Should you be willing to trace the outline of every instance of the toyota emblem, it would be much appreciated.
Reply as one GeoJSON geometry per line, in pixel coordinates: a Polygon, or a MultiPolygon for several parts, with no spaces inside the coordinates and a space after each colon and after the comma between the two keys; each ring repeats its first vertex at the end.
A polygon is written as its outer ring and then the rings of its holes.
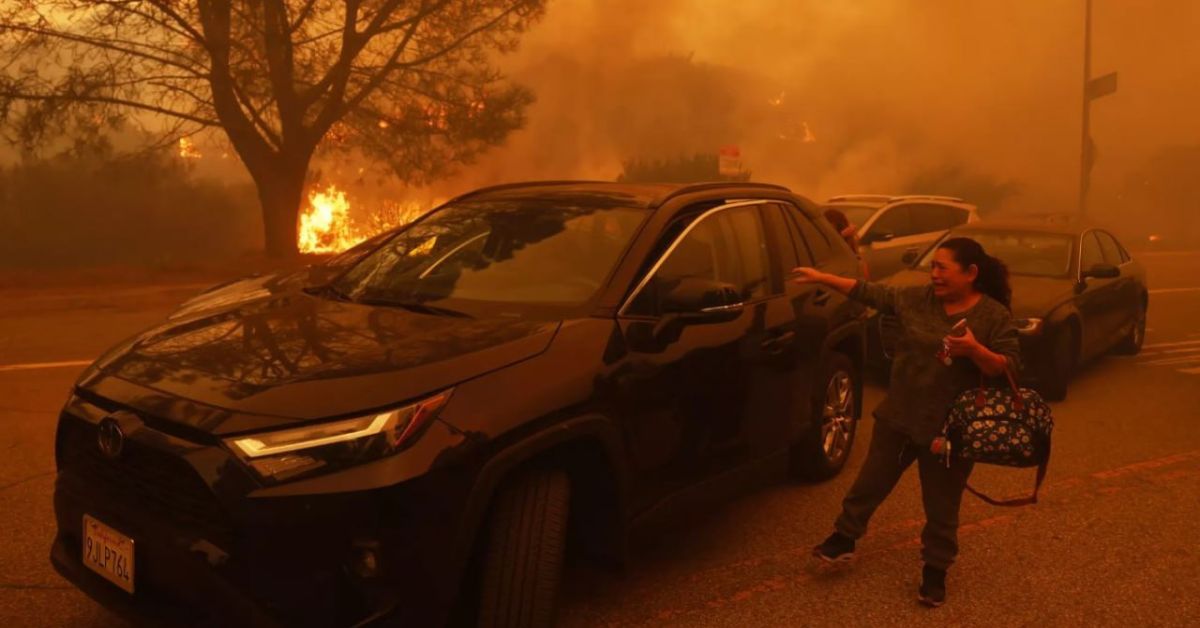
{"type": "Polygon", "coordinates": [[[125,434],[117,420],[111,416],[104,419],[99,423],[97,435],[97,442],[99,449],[104,456],[111,459],[115,459],[119,457],[124,447],[125,434]]]}

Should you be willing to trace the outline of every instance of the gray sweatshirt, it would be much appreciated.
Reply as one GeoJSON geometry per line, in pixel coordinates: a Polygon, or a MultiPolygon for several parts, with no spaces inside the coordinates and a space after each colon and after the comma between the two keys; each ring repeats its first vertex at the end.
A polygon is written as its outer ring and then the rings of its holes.
{"type": "MultiPolygon", "coordinates": [[[[945,336],[949,334],[953,325],[965,317],[968,326],[978,341],[992,351],[1007,358],[1015,376],[1021,369],[1019,338],[1008,308],[986,294],[969,311],[947,316],[940,300],[934,295],[932,285],[899,288],[881,284],[858,281],[849,296],[885,314],[895,315],[900,321],[901,333],[896,344],[887,396],[874,412],[875,418],[904,433],[919,445],[926,446],[939,434],[953,401],[964,391],[980,386],[981,372],[969,358],[955,358],[949,367],[937,357],[945,336]]],[[[1008,386],[1007,380],[996,380],[996,385],[1008,386]]]]}

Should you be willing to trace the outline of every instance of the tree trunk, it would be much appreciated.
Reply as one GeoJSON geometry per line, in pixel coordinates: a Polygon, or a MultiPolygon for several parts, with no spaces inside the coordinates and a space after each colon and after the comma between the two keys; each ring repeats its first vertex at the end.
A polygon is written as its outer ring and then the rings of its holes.
{"type": "Polygon", "coordinates": [[[287,258],[297,256],[298,215],[301,205],[306,169],[280,168],[275,172],[255,177],[263,218],[265,249],[268,256],[274,258],[287,258]]]}

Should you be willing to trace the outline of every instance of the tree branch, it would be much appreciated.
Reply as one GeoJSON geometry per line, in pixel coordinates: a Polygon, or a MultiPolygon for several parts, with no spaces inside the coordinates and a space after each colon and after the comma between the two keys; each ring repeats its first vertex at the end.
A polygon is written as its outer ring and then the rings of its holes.
{"type": "Polygon", "coordinates": [[[202,117],[158,106],[131,100],[105,96],[32,94],[9,91],[0,91],[0,98],[9,98],[17,100],[36,101],[43,102],[50,101],[83,102],[101,104],[111,104],[151,112],[208,126],[220,126],[220,121],[202,117]]]}

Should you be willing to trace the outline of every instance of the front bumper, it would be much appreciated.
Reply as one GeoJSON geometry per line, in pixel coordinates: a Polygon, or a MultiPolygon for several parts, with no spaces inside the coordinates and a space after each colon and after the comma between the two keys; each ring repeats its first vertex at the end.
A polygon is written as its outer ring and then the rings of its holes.
{"type": "Polygon", "coordinates": [[[431,486],[422,480],[384,489],[262,498],[250,496],[254,486],[246,471],[220,448],[186,442],[146,427],[127,438],[125,450],[115,462],[101,457],[95,444],[95,416],[66,410],[61,417],[56,447],[60,466],[53,499],[58,530],[50,558],[56,570],[97,602],[130,619],[171,625],[268,626],[435,625],[448,604],[445,574],[436,572],[437,560],[450,554],[437,530],[451,530],[443,518],[422,519],[403,504],[429,502],[431,486]],[[81,547],[82,521],[86,513],[135,540],[135,594],[129,595],[83,565],[81,547]],[[366,576],[354,569],[354,559],[366,548],[376,553],[379,571],[366,576]]]}

